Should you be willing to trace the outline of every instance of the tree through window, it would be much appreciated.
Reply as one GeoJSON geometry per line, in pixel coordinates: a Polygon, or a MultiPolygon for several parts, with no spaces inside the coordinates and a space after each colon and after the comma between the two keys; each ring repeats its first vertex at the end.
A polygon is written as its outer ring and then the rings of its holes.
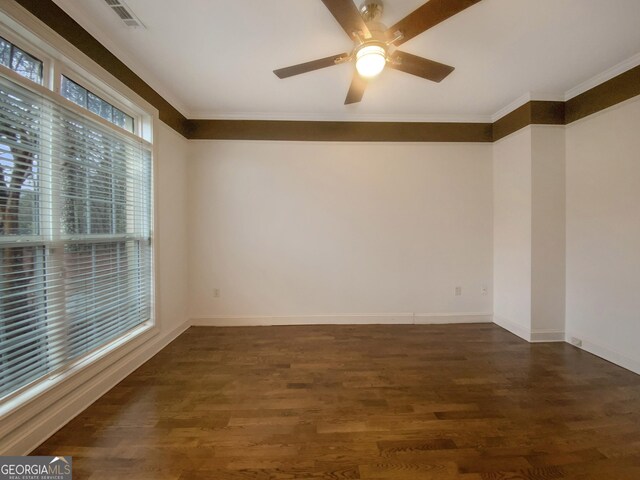
{"type": "MultiPolygon", "coordinates": [[[[149,144],[119,128],[105,124],[68,107],[57,94],[45,95],[23,85],[5,72],[5,66],[31,80],[42,82],[42,62],[0,37],[0,100],[0,379],[0,399],[116,339],[133,328],[151,319],[152,286],[151,223],[151,150],[149,144]]],[[[75,90],[86,102],[86,108],[115,124],[133,129],[133,118],[86,90],[75,90]]]]}

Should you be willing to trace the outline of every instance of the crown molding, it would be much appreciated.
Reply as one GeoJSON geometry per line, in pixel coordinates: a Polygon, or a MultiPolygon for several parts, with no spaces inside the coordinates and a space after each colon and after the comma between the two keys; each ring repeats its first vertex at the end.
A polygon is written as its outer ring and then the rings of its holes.
{"type": "Polygon", "coordinates": [[[493,122],[492,127],[492,140],[495,142],[529,125],[565,125],[565,102],[561,101],[549,101],[531,100],[493,122]]]}
{"type": "Polygon", "coordinates": [[[565,102],[566,118],[566,123],[571,123],[640,95],[640,65],[638,65],[576,96],[565,102]]]}
{"type": "MultiPolygon", "coordinates": [[[[188,112],[184,115],[187,110],[161,87],[161,95],[127,65],[135,66],[138,71],[143,70],[101,33],[99,41],[74,18],[80,18],[82,22],[94,31],[100,31],[75,8],[70,0],[13,0],[59,35],[157,109],[161,120],[188,139],[315,140],[323,141],[486,142],[495,141],[530,124],[564,125],[625,101],[640,94],[640,53],[562,94],[530,92],[518,98],[491,116],[477,115],[464,116],[448,115],[338,115],[270,114],[262,112],[225,113],[217,112],[188,112]],[[200,119],[188,120],[195,117],[206,117],[200,119]]],[[[142,71],[146,78],[154,78],[142,71]]]]}
{"type": "Polygon", "coordinates": [[[491,116],[491,122],[495,123],[502,118],[528,103],[534,101],[557,102],[564,101],[564,95],[560,94],[527,92],[509,104],[499,110],[491,116]]]}
{"type": "Polygon", "coordinates": [[[490,117],[493,124],[497,121],[531,101],[531,93],[527,92],[499,110],[490,117]]]}
{"type": "Polygon", "coordinates": [[[626,60],[585,81],[565,92],[564,97],[564,101],[567,101],[592,89],[640,65],[640,52],[626,60]]]}

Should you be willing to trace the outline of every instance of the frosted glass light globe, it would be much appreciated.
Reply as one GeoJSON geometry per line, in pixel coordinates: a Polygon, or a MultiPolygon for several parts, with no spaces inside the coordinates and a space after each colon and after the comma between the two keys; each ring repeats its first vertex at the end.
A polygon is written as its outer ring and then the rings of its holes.
{"type": "Polygon", "coordinates": [[[356,54],[356,69],[361,76],[368,78],[374,77],[381,73],[386,64],[386,52],[381,46],[375,45],[366,45],[359,49],[356,54]]]}

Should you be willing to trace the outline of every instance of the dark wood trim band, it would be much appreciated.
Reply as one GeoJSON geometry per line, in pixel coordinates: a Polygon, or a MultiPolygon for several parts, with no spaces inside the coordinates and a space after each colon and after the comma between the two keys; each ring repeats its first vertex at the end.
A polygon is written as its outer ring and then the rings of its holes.
{"type": "Polygon", "coordinates": [[[98,64],[107,70],[153,106],[159,110],[159,118],[169,126],[185,136],[185,124],[186,118],[166,100],[105,47],[63,10],[51,0],[14,0],[20,5],[80,50],[98,64]]]}
{"type": "Polygon", "coordinates": [[[520,129],[532,124],[565,125],[634,97],[640,94],[640,66],[631,69],[565,102],[541,101],[531,101],[492,123],[356,122],[288,121],[226,120],[188,120],[176,109],[51,0],[14,0],[97,63],[107,70],[157,109],[161,120],[188,139],[286,140],[322,141],[426,142],[489,142],[496,141],[520,129]]]}
{"type": "Polygon", "coordinates": [[[493,123],[493,141],[496,141],[520,129],[533,124],[556,125],[565,125],[565,103],[558,101],[530,101],[499,119],[493,123]]]}
{"type": "Polygon", "coordinates": [[[567,101],[565,107],[567,124],[571,123],[627,100],[640,94],[640,66],[637,66],[567,101]]]}
{"type": "Polygon", "coordinates": [[[531,124],[546,125],[565,125],[565,103],[560,101],[530,101],[531,115],[531,124]]]}
{"type": "Polygon", "coordinates": [[[495,141],[500,139],[530,124],[531,114],[530,101],[509,113],[493,123],[492,134],[492,139],[495,141]]]}
{"type": "Polygon", "coordinates": [[[375,142],[492,142],[492,123],[431,123],[409,122],[347,122],[325,121],[266,121],[244,120],[189,120],[187,124],[187,139],[279,140],[300,141],[352,141],[375,142]]]}

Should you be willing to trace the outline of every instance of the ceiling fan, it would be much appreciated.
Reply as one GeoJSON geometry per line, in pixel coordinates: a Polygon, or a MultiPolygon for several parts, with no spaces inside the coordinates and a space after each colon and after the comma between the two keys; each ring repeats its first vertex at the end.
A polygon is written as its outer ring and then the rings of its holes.
{"type": "Polygon", "coordinates": [[[481,0],[430,0],[391,27],[387,27],[379,21],[383,11],[383,0],[365,0],[358,10],[352,0],[321,0],[354,43],[354,49],[349,53],[343,53],[284,68],[273,71],[281,79],[343,63],[354,61],[356,69],[344,105],[360,102],[363,97],[367,82],[381,73],[385,66],[439,83],[453,71],[453,67],[397,50],[396,47],[476,3],[481,0]]]}

